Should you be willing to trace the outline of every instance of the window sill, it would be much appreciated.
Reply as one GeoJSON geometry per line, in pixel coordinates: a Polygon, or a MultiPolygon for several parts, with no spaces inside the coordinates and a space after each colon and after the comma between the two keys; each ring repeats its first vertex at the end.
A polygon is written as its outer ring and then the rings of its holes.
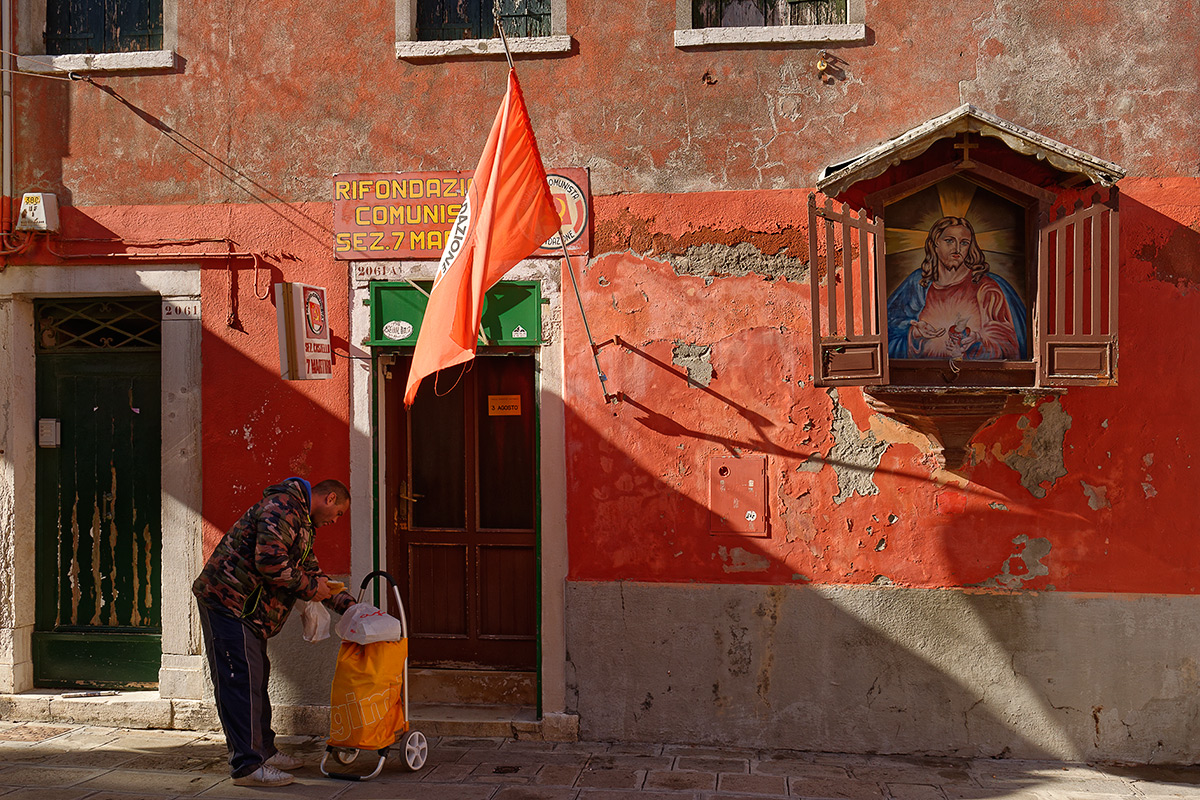
{"type": "MultiPolygon", "coordinates": [[[[396,55],[398,59],[416,60],[468,56],[493,56],[505,54],[500,38],[493,39],[472,39],[441,41],[404,41],[396,42],[396,55]]],[[[553,35],[555,36],[509,38],[509,48],[512,53],[541,54],[566,53],[572,50],[572,38],[568,35],[553,35]]]]}
{"type": "Polygon", "coordinates": [[[20,71],[36,73],[83,73],[155,71],[174,69],[176,64],[176,54],[172,49],[159,51],[141,51],[116,53],[20,56],[17,60],[17,67],[20,71]]]}
{"type": "Polygon", "coordinates": [[[866,24],[843,24],[839,25],[793,25],[787,26],[678,29],[674,31],[674,43],[676,48],[700,48],[704,47],[788,43],[825,43],[866,41],[866,24]]]}

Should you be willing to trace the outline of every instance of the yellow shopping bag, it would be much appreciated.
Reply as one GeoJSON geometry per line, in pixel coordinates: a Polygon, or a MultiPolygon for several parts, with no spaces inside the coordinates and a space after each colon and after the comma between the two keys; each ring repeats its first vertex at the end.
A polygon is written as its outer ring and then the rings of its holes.
{"type": "Polygon", "coordinates": [[[370,643],[365,645],[345,641],[341,644],[331,691],[329,746],[376,750],[391,746],[408,727],[404,714],[402,686],[408,647],[407,640],[370,643]]]}

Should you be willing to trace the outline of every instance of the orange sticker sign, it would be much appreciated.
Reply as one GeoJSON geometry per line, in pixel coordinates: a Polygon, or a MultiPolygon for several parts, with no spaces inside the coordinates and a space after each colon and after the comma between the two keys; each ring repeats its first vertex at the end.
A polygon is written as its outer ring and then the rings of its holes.
{"type": "Polygon", "coordinates": [[[521,416],[521,395],[488,395],[488,416],[521,416]]]}

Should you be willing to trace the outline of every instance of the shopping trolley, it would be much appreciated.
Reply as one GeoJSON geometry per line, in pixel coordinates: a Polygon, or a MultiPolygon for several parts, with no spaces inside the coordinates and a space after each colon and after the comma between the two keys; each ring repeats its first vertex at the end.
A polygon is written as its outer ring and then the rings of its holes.
{"type": "Polygon", "coordinates": [[[331,691],[330,737],[320,764],[321,773],[328,777],[346,780],[369,780],[381,773],[391,747],[398,747],[403,756],[403,768],[414,772],[424,767],[428,754],[428,745],[425,735],[409,727],[408,698],[408,633],[405,613],[396,582],[386,571],[378,570],[367,575],[361,583],[358,602],[362,602],[367,588],[373,579],[382,577],[391,585],[399,618],[401,638],[395,641],[381,641],[361,644],[351,641],[342,641],[331,691]],[[328,770],[326,765],[331,758],[343,767],[353,764],[361,753],[368,750],[376,753],[378,760],[369,775],[328,770]]]}

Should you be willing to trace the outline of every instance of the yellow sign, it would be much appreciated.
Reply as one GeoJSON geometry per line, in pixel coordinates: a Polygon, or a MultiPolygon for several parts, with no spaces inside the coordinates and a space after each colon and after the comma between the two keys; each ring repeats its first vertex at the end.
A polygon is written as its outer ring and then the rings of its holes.
{"type": "Polygon", "coordinates": [[[488,395],[488,416],[521,416],[521,395],[488,395]]]}

